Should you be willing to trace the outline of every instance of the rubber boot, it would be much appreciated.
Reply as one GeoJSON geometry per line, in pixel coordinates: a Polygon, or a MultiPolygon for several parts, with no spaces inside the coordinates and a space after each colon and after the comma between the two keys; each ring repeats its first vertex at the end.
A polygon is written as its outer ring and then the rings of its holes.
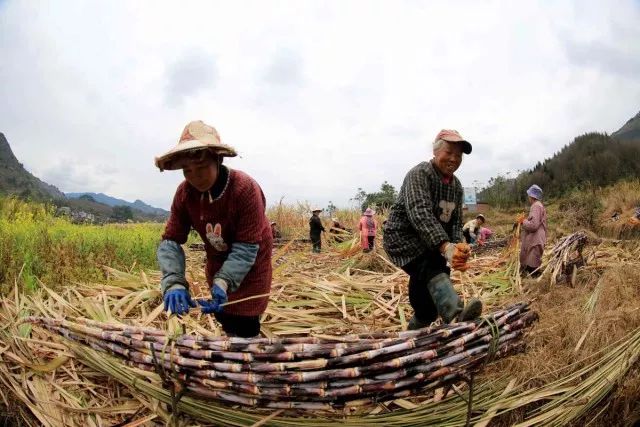
{"type": "Polygon", "coordinates": [[[415,330],[424,328],[429,326],[430,324],[431,323],[424,322],[418,319],[414,314],[413,316],[408,323],[407,329],[410,330],[415,330]]]}
{"type": "MultiPolygon", "coordinates": [[[[462,308],[462,310],[458,316],[458,321],[462,322],[476,320],[482,313],[482,307],[483,309],[482,302],[476,298],[472,298],[468,301],[467,305],[462,308]]],[[[461,303],[462,306],[462,300],[461,303]]]]}
{"type": "Polygon", "coordinates": [[[454,289],[449,276],[444,273],[440,273],[432,278],[428,283],[427,287],[438,311],[439,316],[441,317],[444,323],[449,323],[463,310],[460,303],[460,299],[454,289]]]}

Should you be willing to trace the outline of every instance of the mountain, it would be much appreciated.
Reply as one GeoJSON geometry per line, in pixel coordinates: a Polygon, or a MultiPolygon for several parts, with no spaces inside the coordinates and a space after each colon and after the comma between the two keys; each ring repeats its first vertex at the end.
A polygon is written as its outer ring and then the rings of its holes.
{"type": "Polygon", "coordinates": [[[57,188],[42,181],[27,171],[15,156],[4,134],[0,132],[0,194],[15,194],[22,198],[29,198],[41,201],[50,201],[65,198],[64,194],[57,188]]]}
{"type": "Polygon", "coordinates": [[[122,199],[112,197],[103,193],[84,192],[76,193],[65,193],[66,197],[70,199],[78,199],[82,198],[91,200],[111,207],[118,206],[128,206],[150,215],[159,216],[166,216],[170,213],[163,209],[151,206],[138,199],[133,202],[129,202],[122,199]]]}
{"type": "Polygon", "coordinates": [[[168,216],[169,212],[159,208],[152,207],[139,200],[131,203],[102,194],[88,193],[69,193],[77,198],[67,197],[59,189],[40,180],[25,169],[15,156],[4,134],[0,132],[0,195],[14,195],[20,198],[52,203],[58,207],[65,207],[73,217],[77,216],[85,218],[87,213],[92,215],[92,222],[102,223],[107,222],[123,222],[128,220],[139,221],[164,221],[168,216]]]}
{"type": "Polygon", "coordinates": [[[640,142],[640,111],[635,116],[628,120],[618,131],[614,132],[611,136],[618,140],[625,141],[635,141],[640,142]]]}
{"type": "Polygon", "coordinates": [[[640,174],[640,112],[617,131],[610,135],[592,132],[576,137],[571,143],[564,146],[550,158],[536,164],[532,169],[523,171],[515,179],[498,176],[491,179],[488,186],[478,194],[478,199],[496,206],[509,206],[523,202],[526,197],[526,189],[534,183],[543,188],[545,196],[560,197],[576,189],[583,189],[592,186],[608,186],[620,180],[637,178],[640,174]]]}

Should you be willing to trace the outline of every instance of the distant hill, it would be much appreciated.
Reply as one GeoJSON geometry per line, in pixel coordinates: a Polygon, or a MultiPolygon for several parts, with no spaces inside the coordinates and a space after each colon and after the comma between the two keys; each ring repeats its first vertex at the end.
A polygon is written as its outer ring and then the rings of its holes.
{"type": "Polygon", "coordinates": [[[640,111],[635,116],[627,121],[619,130],[615,132],[611,135],[612,137],[622,141],[633,141],[640,142],[640,111]]]}
{"type": "Polygon", "coordinates": [[[51,201],[65,198],[64,194],[57,188],[42,181],[27,171],[15,156],[4,134],[0,132],[0,194],[13,194],[25,199],[28,198],[40,201],[51,201]]]}
{"type": "Polygon", "coordinates": [[[128,219],[136,221],[164,221],[170,213],[162,209],[153,207],[139,200],[132,203],[105,195],[101,193],[69,193],[73,195],[79,195],[75,198],[67,197],[57,188],[42,181],[27,171],[15,156],[4,134],[0,132],[0,195],[13,195],[23,199],[28,199],[41,202],[48,202],[60,207],[69,207],[73,213],[85,213],[92,214],[97,222],[124,221],[122,214],[122,206],[130,208],[130,213],[126,211],[128,219]]]}
{"type": "Polygon", "coordinates": [[[520,173],[516,178],[510,179],[503,176],[498,176],[491,179],[488,187],[479,192],[478,199],[496,206],[507,206],[523,202],[526,198],[526,189],[533,184],[541,186],[546,196],[557,197],[577,188],[583,188],[587,185],[606,186],[623,179],[636,178],[640,175],[640,113],[611,135],[593,132],[576,137],[571,143],[565,146],[552,157],[536,164],[533,168],[520,173]]]}
{"type": "Polygon", "coordinates": [[[168,216],[169,212],[163,209],[151,206],[138,199],[133,202],[129,202],[122,199],[112,197],[103,193],[84,192],[76,193],[65,193],[66,197],[70,199],[78,199],[84,196],[90,196],[95,201],[112,207],[117,206],[128,206],[132,208],[148,214],[160,216],[168,216]]]}

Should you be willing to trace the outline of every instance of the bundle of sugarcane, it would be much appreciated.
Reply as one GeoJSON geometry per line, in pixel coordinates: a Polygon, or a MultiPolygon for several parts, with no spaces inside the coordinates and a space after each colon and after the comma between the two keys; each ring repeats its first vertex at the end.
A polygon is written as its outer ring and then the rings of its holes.
{"type": "Polygon", "coordinates": [[[588,237],[585,231],[579,231],[566,236],[558,240],[552,249],[549,261],[543,271],[543,275],[550,271],[551,275],[550,282],[553,285],[557,283],[559,278],[567,276],[573,269],[583,265],[582,250],[588,241],[588,237]]]}
{"type": "Polygon", "coordinates": [[[500,249],[506,247],[509,243],[511,239],[506,237],[499,239],[495,239],[487,241],[474,247],[473,253],[477,255],[482,254],[495,249],[500,249]]]}
{"type": "Polygon", "coordinates": [[[129,366],[159,373],[168,384],[179,384],[179,388],[202,398],[251,407],[287,409],[329,410],[349,404],[353,406],[403,397],[457,380],[480,368],[489,361],[524,349],[523,333],[537,318],[537,314],[530,311],[525,302],[495,312],[480,320],[394,333],[374,333],[336,337],[240,338],[232,337],[183,335],[172,337],[160,329],[99,322],[78,317],[74,321],[41,317],[28,317],[25,321],[40,325],[52,332],[95,349],[119,357],[129,366]]]}

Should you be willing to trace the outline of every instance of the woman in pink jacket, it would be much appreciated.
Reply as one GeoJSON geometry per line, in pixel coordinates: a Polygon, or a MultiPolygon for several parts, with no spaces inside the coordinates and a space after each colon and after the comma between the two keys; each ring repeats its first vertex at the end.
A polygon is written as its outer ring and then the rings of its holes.
{"type": "Polygon", "coordinates": [[[376,234],[377,227],[377,223],[373,217],[374,212],[371,208],[367,208],[364,213],[359,222],[359,227],[361,238],[361,246],[364,252],[370,252],[374,247],[374,242],[376,234]]]}
{"type": "Polygon", "coordinates": [[[541,271],[536,271],[540,266],[542,262],[542,255],[546,241],[547,229],[547,216],[545,208],[542,203],[542,190],[538,185],[533,185],[526,191],[531,205],[529,215],[526,219],[522,213],[518,220],[522,226],[523,233],[522,234],[520,258],[521,267],[524,273],[534,276],[540,275],[541,271]]]}

